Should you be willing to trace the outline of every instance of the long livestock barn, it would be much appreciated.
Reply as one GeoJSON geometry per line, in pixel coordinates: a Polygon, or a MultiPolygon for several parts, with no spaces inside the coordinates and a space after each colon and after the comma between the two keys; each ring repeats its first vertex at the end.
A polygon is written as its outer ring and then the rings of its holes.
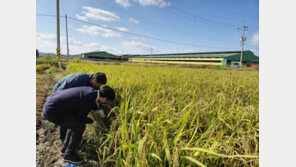
{"type": "MultiPolygon", "coordinates": [[[[225,66],[231,62],[239,62],[241,57],[241,51],[227,51],[223,52],[211,52],[189,53],[185,53],[163,54],[141,55],[128,55],[129,61],[134,62],[160,63],[169,64],[187,64],[204,65],[225,66]]],[[[259,64],[259,57],[255,56],[252,51],[245,51],[243,52],[242,63],[245,64],[259,64]]]]}
{"type": "MultiPolygon", "coordinates": [[[[240,62],[241,55],[241,51],[234,51],[216,52],[182,53],[162,54],[140,55],[121,55],[119,56],[108,53],[104,51],[94,52],[84,53],[82,56],[83,59],[97,60],[110,61],[125,61],[145,63],[152,63],[175,64],[181,64],[204,65],[222,66],[221,67],[228,65],[232,62],[240,62]]],[[[242,64],[259,64],[259,57],[255,56],[252,51],[243,51],[242,64]]]]}

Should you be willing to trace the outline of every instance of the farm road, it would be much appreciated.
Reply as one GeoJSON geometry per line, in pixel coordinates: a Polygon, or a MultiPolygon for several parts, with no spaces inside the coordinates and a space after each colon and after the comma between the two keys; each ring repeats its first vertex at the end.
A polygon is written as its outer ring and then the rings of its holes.
{"type": "MultiPolygon", "coordinates": [[[[60,150],[62,147],[62,143],[59,139],[59,133],[58,126],[52,124],[46,120],[44,118],[42,114],[42,109],[47,97],[52,93],[52,90],[55,83],[54,79],[52,74],[42,74],[43,79],[41,84],[36,86],[36,142],[36,167],[61,167],[71,165],[71,164],[63,162],[63,158],[60,154],[60,150]]],[[[98,167],[96,162],[89,161],[85,163],[78,166],[81,167],[94,167],[92,166],[98,167]]]]}

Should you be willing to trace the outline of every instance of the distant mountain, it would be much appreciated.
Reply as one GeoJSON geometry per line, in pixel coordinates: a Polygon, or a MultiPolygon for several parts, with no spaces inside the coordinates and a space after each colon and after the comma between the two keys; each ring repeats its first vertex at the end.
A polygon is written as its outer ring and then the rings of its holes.
{"type": "MultiPolygon", "coordinates": [[[[56,53],[51,53],[39,52],[39,56],[54,56],[52,57],[56,56],[56,53]]],[[[62,54],[61,55],[62,57],[66,57],[68,55],[62,54]]]]}

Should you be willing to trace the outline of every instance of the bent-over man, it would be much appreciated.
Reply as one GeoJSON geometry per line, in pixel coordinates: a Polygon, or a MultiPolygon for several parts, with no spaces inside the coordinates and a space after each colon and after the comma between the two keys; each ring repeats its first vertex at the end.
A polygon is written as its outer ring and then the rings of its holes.
{"type": "Polygon", "coordinates": [[[50,97],[48,97],[44,105],[43,112],[44,117],[49,121],[55,124],[66,128],[66,134],[61,152],[63,155],[64,161],[76,164],[83,162],[83,159],[76,154],[76,150],[82,138],[82,134],[84,133],[86,123],[91,123],[94,121],[92,119],[87,117],[87,116],[91,110],[95,110],[100,103],[105,103],[110,100],[112,102],[115,98],[115,92],[110,86],[105,86],[96,91],[93,87],[77,87],[71,88],[53,93],[50,97]]]}
{"type": "Polygon", "coordinates": [[[85,73],[74,73],[67,76],[63,78],[56,83],[54,87],[54,92],[80,86],[91,86],[95,88],[96,89],[100,88],[101,85],[106,84],[107,80],[105,73],[99,72],[95,74],[85,73]]]}
{"type": "MultiPolygon", "coordinates": [[[[63,90],[70,88],[82,86],[91,86],[95,89],[99,89],[103,84],[106,84],[107,80],[106,76],[105,74],[101,72],[97,72],[96,74],[87,73],[83,73],[77,72],[79,73],[74,73],[67,76],[63,78],[56,83],[54,87],[54,92],[60,91],[63,90]]],[[[63,143],[66,135],[66,128],[62,126],[59,127],[60,134],[60,138],[63,143]]]]}

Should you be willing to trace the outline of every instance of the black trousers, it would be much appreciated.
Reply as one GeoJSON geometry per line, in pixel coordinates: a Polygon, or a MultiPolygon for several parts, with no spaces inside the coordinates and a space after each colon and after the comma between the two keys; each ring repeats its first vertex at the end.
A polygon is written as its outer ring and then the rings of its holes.
{"type": "Polygon", "coordinates": [[[64,155],[66,156],[70,154],[75,153],[78,146],[82,139],[82,136],[84,132],[85,128],[85,123],[82,123],[78,121],[75,117],[71,117],[60,123],[57,124],[61,127],[62,127],[62,129],[66,130],[66,132],[65,137],[63,141],[64,147],[63,145],[64,150],[66,147],[65,153],[64,155]]]}
{"type": "Polygon", "coordinates": [[[66,138],[67,128],[60,126],[59,125],[60,138],[63,143],[65,138],[65,136],[66,138]]]}
{"type": "Polygon", "coordinates": [[[69,117],[62,121],[59,121],[57,122],[51,119],[45,114],[44,113],[44,117],[51,122],[56,124],[60,126],[60,138],[62,139],[64,146],[63,144],[63,149],[65,149],[65,152],[64,156],[75,153],[78,146],[82,139],[82,136],[84,132],[85,128],[85,123],[83,123],[79,121],[74,117],[69,117]]]}

